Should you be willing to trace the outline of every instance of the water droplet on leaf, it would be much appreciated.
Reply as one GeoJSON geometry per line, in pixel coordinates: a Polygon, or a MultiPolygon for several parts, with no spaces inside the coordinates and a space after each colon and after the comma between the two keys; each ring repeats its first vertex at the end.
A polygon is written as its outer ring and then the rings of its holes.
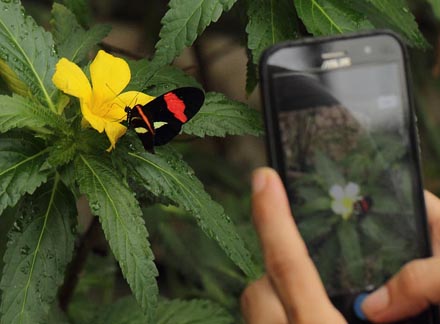
{"type": "Polygon", "coordinates": [[[96,212],[100,210],[101,206],[99,202],[92,202],[90,205],[91,210],[94,212],[96,212]]]}
{"type": "Polygon", "coordinates": [[[14,229],[18,232],[21,232],[22,230],[21,226],[17,223],[19,222],[14,222],[13,225],[14,229]]]}
{"type": "Polygon", "coordinates": [[[25,245],[26,246],[24,246],[20,249],[20,253],[23,255],[28,255],[30,251],[30,247],[25,245]]]}

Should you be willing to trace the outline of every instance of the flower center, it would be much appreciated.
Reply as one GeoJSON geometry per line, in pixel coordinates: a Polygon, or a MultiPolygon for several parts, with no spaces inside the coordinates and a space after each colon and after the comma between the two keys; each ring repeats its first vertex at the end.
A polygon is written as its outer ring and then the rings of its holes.
{"type": "Polygon", "coordinates": [[[348,197],[343,197],[341,202],[344,209],[344,213],[342,214],[342,218],[345,220],[349,219],[353,211],[354,200],[352,198],[348,197]]]}

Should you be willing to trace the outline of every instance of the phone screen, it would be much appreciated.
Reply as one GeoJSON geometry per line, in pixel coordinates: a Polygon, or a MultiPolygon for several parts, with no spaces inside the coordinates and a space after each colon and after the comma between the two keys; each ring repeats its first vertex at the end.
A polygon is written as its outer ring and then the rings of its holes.
{"type": "Polygon", "coordinates": [[[370,291],[380,286],[410,260],[427,256],[424,224],[420,221],[424,214],[418,190],[416,148],[410,137],[410,113],[403,73],[399,63],[390,61],[378,64],[366,64],[331,70],[293,71],[283,68],[276,69],[272,74],[272,101],[277,110],[282,153],[281,158],[287,190],[298,226],[330,296],[354,294],[364,291],[370,291]]]}

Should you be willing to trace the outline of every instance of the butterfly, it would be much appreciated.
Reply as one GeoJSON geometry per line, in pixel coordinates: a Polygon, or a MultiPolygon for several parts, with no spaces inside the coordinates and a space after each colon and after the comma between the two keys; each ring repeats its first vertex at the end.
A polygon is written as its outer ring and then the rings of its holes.
{"type": "Polygon", "coordinates": [[[362,216],[366,214],[371,208],[373,204],[373,201],[371,197],[369,196],[364,196],[357,200],[354,204],[354,213],[359,216],[362,216]]]}
{"type": "Polygon", "coordinates": [[[203,104],[205,96],[203,90],[193,87],[181,87],[168,92],[154,99],[145,105],[136,104],[133,108],[126,106],[125,111],[127,114],[127,125],[135,131],[147,151],[154,153],[154,147],[166,144],[179,134],[183,125],[187,122],[199,111],[203,104]]]}

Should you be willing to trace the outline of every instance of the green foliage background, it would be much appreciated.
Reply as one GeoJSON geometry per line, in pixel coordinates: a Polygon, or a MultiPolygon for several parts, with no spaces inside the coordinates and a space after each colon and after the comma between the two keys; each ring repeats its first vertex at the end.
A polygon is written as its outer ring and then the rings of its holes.
{"type": "MultiPolygon", "coordinates": [[[[0,96],[0,228],[2,232],[0,255],[3,255],[0,305],[1,323],[231,323],[240,321],[237,299],[243,287],[262,273],[262,266],[255,235],[249,222],[248,207],[249,198],[239,170],[219,157],[214,157],[221,170],[213,170],[211,156],[193,151],[187,146],[169,144],[152,154],[142,151],[136,138],[127,133],[112,153],[104,152],[108,145],[105,135],[80,127],[79,103],[58,91],[51,81],[59,57],[66,57],[87,70],[91,53],[103,45],[102,41],[112,26],[93,23],[93,15],[87,0],[68,0],[53,3],[48,27],[39,26],[18,0],[0,0],[0,74],[2,78],[0,96]],[[95,220],[86,227],[80,220],[77,202],[85,197],[95,220]],[[199,173],[208,180],[204,184],[198,179],[190,165],[199,165],[199,173]],[[222,203],[217,202],[208,191],[214,194],[222,203]]],[[[156,95],[179,86],[201,86],[194,78],[170,64],[210,26],[231,11],[239,14],[242,29],[236,33],[245,41],[249,57],[247,91],[251,93],[257,84],[257,65],[264,48],[281,41],[311,35],[327,35],[376,28],[394,29],[414,48],[429,48],[428,42],[422,34],[406,1],[353,0],[170,0],[162,20],[153,58],[129,61],[133,76],[128,88],[156,95]]],[[[206,101],[199,114],[183,128],[183,133],[199,138],[238,135],[262,136],[261,114],[246,105],[206,89],[206,101]]],[[[437,133],[428,127],[430,143],[437,141],[437,133]]],[[[439,10],[437,3],[430,1],[438,18],[439,10]]]]}

